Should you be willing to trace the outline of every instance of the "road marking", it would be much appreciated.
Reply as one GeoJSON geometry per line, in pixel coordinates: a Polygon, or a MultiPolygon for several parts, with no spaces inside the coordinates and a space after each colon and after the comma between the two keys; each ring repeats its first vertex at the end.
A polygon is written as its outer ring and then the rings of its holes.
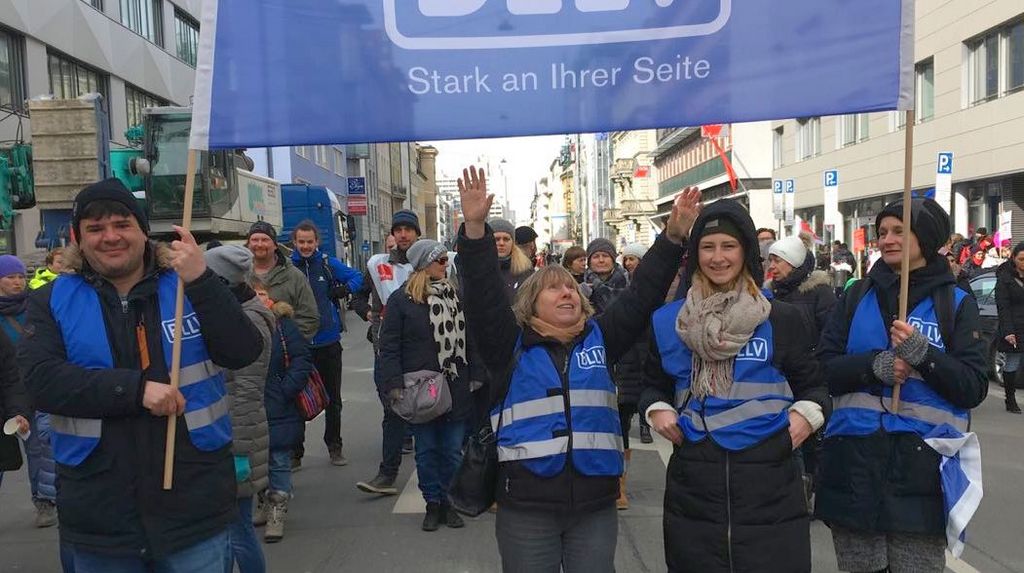
{"type": "Polygon", "coordinates": [[[946,558],[946,567],[956,573],[980,573],[980,571],[963,561],[955,557],[948,550],[945,552],[946,558]]]}
{"type": "Polygon", "coordinates": [[[414,468],[400,495],[394,506],[392,513],[397,514],[425,514],[425,504],[418,485],[418,474],[414,468]]]}

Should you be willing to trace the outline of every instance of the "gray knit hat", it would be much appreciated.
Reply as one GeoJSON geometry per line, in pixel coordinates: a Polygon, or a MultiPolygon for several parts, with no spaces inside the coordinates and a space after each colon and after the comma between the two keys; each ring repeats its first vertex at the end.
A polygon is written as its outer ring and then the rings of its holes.
{"type": "Polygon", "coordinates": [[[225,280],[229,286],[234,287],[247,281],[252,272],[253,266],[253,256],[250,250],[240,245],[222,245],[222,246],[206,251],[204,257],[208,268],[225,280]]]}
{"type": "Polygon", "coordinates": [[[622,252],[622,257],[631,256],[641,260],[647,251],[647,247],[640,243],[631,243],[624,248],[622,252]]]}
{"type": "Polygon", "coordinates": [[[447,255],[447,250],[445,246],[438,242],[430,239],[418,239],[407,251],[406,256],[416,271],[424,269],[443,255],[447,255]]]}
{"type": "Polygon", "coordinates": [[[492,218],[487,223],[491,228],[493,233],[506,233],[514,237],[516,228],[511,222],[505,219],[497,218],[492,218]]]}
{"type": "Polygon", "coordinates": [[[587,247],[587,258],[588,262],[593,255],[598,252],[604,252],[614,259],[617,255],[615,248],[612,242],[604,238],[596,238],[589,243],[587,247]]]}

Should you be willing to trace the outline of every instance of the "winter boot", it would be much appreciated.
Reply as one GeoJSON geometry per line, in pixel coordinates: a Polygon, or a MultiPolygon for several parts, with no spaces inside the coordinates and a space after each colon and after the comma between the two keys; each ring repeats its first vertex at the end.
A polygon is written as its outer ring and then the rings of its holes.
{"type": "Polygon", "coordinates": [[[268,543],[274,543],[279,541],[283,538],[289,499],[289,494],[285,492],[274,491],[270,491],[267,495],[268,510],[265,533],[264,534],[264,541],[268,543]]]}
{"type": "Polygon", "coordinates": [[[395,486],[395,476],[388,476],[378,473],[378,475],[368,482],[359,482],[356,484],[357,488],[364,492],[382,495],[396,495],[398,492],[395,486]]]}
{"type": "Polygon", "coordinates": [[[1005,396],[1005,406],[1007,411],[1014,414],[1021,414],[1021,410],[1016,401],[1015,396],[1015,390],[1024,377],[1024,368],[1021,368],[1011,376],[1004,376],[1005,396]]]}
{"type": "Polygon", "coordinates": [[[51,527],[57,524],[57,509],[55,503],[49,500],[40,499],[33,502],[36,508],[35,528],[46,528],[51,527]]]}
{"type": "Polygon", "coordinates": [[[422,530],[430,532],[435,531],[439,529],[442,516],[442,508],[440,504],[432,502],[426,504],[426,514],[422,524],[422,530]]]}
{"type": "Polygon", "coordinates": [[[265,490],[257,493],[256,505],[253,513],[252,522],[255,527],[259,527],[265,525],[267,522],[269,510],[269,504],[267,497],[269,490],[265,490]]]}
{"type": "Polygon", "coordinates": [[[653,438],[651,432],[651,428],[644,423],[640,423],[640,435],[641,443],[645,444],[649,444],[653,443],[653,438]]]}
{"type": "Polygon", "coordinates": [[[627,468],[620,477],[619,482],[619,496],[615,503],[618,510],[625,510],[629,509],[629,503],[626,491],[626,474],[631,458],[631,450],[627,449],[624,452],[625,467],[627,468]]]}
{"type": "Polygon", "coordinates": [[[465,526],[465,524],[458,512],[449,505],[443,505],[442,509],[444,513],[445,523],[448,528],[461,528],[465,526]]]}
{"type": "Polygon", "coordinates": [[[329,448],[330,463],[335,466],[344,466],[348,464],[348,460],[344,457],[341,446],[337,446],[329,448]]]}

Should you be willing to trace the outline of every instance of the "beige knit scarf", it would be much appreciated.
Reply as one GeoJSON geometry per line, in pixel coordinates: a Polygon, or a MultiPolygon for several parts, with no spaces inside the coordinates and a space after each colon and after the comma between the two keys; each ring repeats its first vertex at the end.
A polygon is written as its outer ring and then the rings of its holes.
{"type": "Polygon", "coordinates": [[[739,281],[736,289],[725,292],[715,292],[705,298],[701,288],[695,285],[690,288],[686,300],[677,317],[676,330],[680,338],[692,351],[691,393],[699,399],[711,396],[723,397],[727,396],[733,382],[733,369],[736,356],[750,338],[756,328],[768,318],[771,304],[761,292],[751,296],[744,281],[739,281]]]}

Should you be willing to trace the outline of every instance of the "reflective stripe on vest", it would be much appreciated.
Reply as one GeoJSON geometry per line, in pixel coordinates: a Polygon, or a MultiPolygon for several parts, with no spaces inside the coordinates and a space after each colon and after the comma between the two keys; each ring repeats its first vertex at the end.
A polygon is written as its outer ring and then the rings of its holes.
{"type": "Polygon", "coordinates": [[[562,472],[569,454],[576,470],[587,476],[620,476],[623,470],[622,440],[615,388],[608,373],[603,337],[597,322],[589,321],[590,332],[568,355],[566,364],[556,366],[543,345],[537,345],[523,350],[511,377],[508,394],[502,406],[494,408],[491,414],[492,427],[498,430],[498,459],[502,462],[521,462],[526,469],[541,477],[550,477],[562,472]],[[566,396],[562,381],[563,373],[568,379],[568,396],[566,396]]]}
{"type": "MultiPolygon", "coordinates": [[[[185,418],[191,442],[200,450],[209,451],[218,449],[231,442],[231,425],[227,410],[226,393],[222,371],[210,361],[194,310],[186,297],[184,310],[180,389],[186,400],[185,418]]],[[[97,327],[102,328],[105,323],[99,297],[94,288],[77,275],[62,275],[55,282],[50,301],[51,311],[59,326],[69,362],[88,369],[109,369],[115,367],[107,336],[97,336],[97,327]]],[[[65,465],[78,466],[88,457],[99,443],[102,433],[102,420],[51,415],[54,460],[65,465]]],[[[168,372],[170,368],[177,276],[167,271],[158,278],[158,295],[161,318],[161,341],[168,372]]]]}
{"type": "Polygon", "coordinates": [[[734,451],[747,449],[760,443],[788,426],[788,408],[793,404],[794,396],[786,378],[774,365],[774,333],[771,323],[767,320],[757,327],[750,339],[737,355],[733,367],[733,382],[726,397],[711,396],[699,401],[690,392],[693,354],[676,332],[676,319],[685,301],[679,300],[664,306],[654,313],[652,323],[663,369],[675,382],[675,406],[679,414],[678,423],[688,441],[697,442],[709,436],[723,448],[734,451]]]}
{"type": "MultiPolygon", "coordinates": [[[[912,372],[902,387],[899,415],[893,413],[891,406],[892,387],[874,383],[868,390],[841,395],[834,399],[834,409],[826,430],[826,437],[837,435],[868,435],[882,428],[889,432],[912,432],[924,437],[936,426],[946,423],[963,432],[967,431],[968,411],[952,405],[926,384],[918,372],[912,372]]],[[[871,288],[861,299],[851,321],[846,351],[849,355],[889,349],[889,338],[881,313],[875,288],[871,288]]],[[[908,322],[929,338],[930,345],[941,351],[945,351],[933,300],[929,297],[919,303],[909,315],[908,322]]],[[[957,310],[967,294],[958,287],[955,291],[955,305],[957,310]]]]}
{"type": "Polygon", "coordinates": [[[408,263],[395,263],[389,262],[389,254],[379,254],[371,257],[367,264],[367,269],[373,282],[382,305],[386,305],[391,295],[405,283],[413,271],[412,265],[408,263]]]}

